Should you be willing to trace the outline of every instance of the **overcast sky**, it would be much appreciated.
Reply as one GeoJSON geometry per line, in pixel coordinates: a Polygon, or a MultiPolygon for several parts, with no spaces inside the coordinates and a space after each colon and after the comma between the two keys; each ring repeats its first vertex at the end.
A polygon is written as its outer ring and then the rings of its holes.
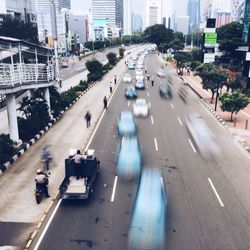
{"type": "MultiPolygon", "coordinates": [[[[91,0],[71,0],[71,7],[72,11],[73,11],[80,14],[86,14],[91,6],[91,0]]],[[[176,15],[186,15],[186,11],[187,1],[189,0],[172,0],[173,4],[173,7],[176,11],[176,15]]],[[[134,13],[138,13],[142,15],[143,15],[143,8],[141,7],[144,3],[145,5],[145,0],[132,0],[133,9],[134,13]]],[[[201,0],[201,9],[203,9],[203,6],[207,0],[201,0]]]]}

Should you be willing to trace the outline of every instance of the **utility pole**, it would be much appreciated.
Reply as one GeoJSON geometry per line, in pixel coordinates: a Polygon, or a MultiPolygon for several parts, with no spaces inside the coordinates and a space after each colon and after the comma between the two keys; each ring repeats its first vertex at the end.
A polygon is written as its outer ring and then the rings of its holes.
{"type": "Polygon", "coordinates": [[[60,73],[59,66],[58,49],[58,43],[57,38],[58,40],[57,28],[56,11],[54,0],[50,0],[51,6],[50,4],[51,20],[52,28],[52,32],[54,47],[55,60],[56,72],[56,79],[59,85],[59,90],[62,86],[61,85],[60,73]]]}

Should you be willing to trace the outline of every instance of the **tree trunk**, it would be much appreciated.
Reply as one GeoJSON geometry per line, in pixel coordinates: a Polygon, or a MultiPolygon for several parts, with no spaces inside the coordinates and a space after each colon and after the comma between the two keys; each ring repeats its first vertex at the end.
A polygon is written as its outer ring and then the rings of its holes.
{"type": "Polygon", "coordinates": [[[229,121],[233,122],[233,112],[231,112],[231,120],[229,121]]]}
{"type": "Polygon", "coordinates": [[[211,89],[212,94],[210,103],[213,103],[214,96],[215,92],[212,90],[211,89]]]}

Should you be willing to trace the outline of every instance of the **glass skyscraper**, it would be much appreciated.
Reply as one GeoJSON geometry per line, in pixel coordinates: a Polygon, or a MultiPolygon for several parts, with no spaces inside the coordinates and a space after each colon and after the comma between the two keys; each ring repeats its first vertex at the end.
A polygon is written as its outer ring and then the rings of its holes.
{"type": "Polygon", "coordinates": [[[243,40],[246,42],[250,42],[250,36],[249,32],[250,26],[250,0],[246,0],[245,3],[245,10],[243,24],[244,25],[243,28],[243,40]]]}
{"type": "Polygon", "coordinates": [[[189,17],[189,33],[195,32],[199,30],[200,20],[200,0],[190,0],[188,1],[187,10],[187,14],[189,17]]]}

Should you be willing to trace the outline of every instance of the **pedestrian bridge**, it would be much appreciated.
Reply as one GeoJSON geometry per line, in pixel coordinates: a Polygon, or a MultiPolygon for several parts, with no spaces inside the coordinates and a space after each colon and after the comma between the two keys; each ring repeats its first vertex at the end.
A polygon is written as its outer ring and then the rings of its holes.
{"type": "Polygon", "coordinates": [[[18,127],[16,109],[16,96],[19,92],[28,90],[31,95],[33,90],[40,88],[49,108],[50,106],[50,102],[49,87],[56,84],[55,77],[55,69],[53,61],[53,50],[17,39],[8,37],[0,37],[0,96],[6,100],[8,117],[10,138],[15,141],[19,141],[18,127]]]}

